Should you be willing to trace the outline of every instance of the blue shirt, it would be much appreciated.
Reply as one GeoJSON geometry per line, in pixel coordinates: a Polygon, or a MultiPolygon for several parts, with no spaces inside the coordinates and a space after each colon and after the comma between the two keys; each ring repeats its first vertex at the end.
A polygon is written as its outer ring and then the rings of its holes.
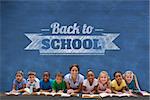
{"type": "Polygon", "coordinates": [[[27,83],[25,79],[23,78],[24,79],[20,82],[19,82],[15,79],[14,78],[13,83],[16,87],[16,90],[19,90],[23,88],[23,85],[27,83]]]}
{"type": "Polygon", "coordinates": [[[44,82],[43,80],[44,79],[40,80],[40,89],[45,90],[52,90],[52,88],[53,80],[51,78],[48,82],[44,82]]]}
{"type": "Polygon", "coordinates": [[[137,90],[136,83],[135,85],[135,80],[132,80],[129,84],[127,83],[128,88],[132,90],[137,90]]]}
{"type": "Polygon", "coordinates": [[[82,82],[83,84],[84,78],[84,76],[80,74],[78,74],[75,82],[72,80],[72,77],[70,73],[66,75],[65,75],[64,79],[66,83],[69,83],[71,88],[74,89],[80,88],[79,87],[79,86],[82,82]]]}

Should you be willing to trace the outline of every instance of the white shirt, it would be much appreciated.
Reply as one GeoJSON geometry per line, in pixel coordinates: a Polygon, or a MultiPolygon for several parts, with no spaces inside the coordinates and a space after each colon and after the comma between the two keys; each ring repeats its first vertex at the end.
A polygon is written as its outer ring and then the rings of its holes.
{"type": "Polygon", "coordinates": [[[38,82],[40,82],[38,78],[35,78],[35,80],[32,84],[29,80],[28,78],[27,81],[27,86],[25,87],[30,88],[30,86],[34,86],[32,87],[37,89],[40,88],[40,83],[38,82]]]}
{"type": "Polygon", "coordinates": [[[91,86],[88,80],[86,78],[83,82],[83,86],[87,87],[86,88],[86,91],[91,92],[94,88],[94,87],[98,85],[98,80],[96,79],[95,78],[92,85],[91,86]]]}
{"type": "Polygon", "coordinates": [[[65,82],[69,83],[71,88],[73,89],[77,89],[79,86],[79,84],[83,83],[84,79],[84,76],[80,74],[78,74],[75,82],[73,82],[71,74],[70,73],[66,75],[65,76],[64,78],[65,82]]]}

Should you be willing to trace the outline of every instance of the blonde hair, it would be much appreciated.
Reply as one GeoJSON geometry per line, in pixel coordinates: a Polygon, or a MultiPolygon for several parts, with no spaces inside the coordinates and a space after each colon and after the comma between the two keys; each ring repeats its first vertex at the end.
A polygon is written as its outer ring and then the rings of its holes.
{"type": "Polygon", "coordinates": [[[126,71],[123,75],[124,79],[126,75],[129,74],[133,76],[133,80],[135,81],[135,84],[139,91],[140,89],[137,79],[136,75],[131,71],[126,71]]]}
{"type": "Polygon", "coordinates": [[[98,80],[100,80],[100,76],[103,74],[106,74],[107,76],[107,80],[109,83],[110,79],[110,78],[107,72],[105,71],[101,71],[99,75],[98,80]]]}
{"type": "Polygon", "coordinates": [[[132,75],[134,78],[134,73],[131,71],[127,71],[123,74],[123,78],[124,77],[128,74],[132,75]]]}

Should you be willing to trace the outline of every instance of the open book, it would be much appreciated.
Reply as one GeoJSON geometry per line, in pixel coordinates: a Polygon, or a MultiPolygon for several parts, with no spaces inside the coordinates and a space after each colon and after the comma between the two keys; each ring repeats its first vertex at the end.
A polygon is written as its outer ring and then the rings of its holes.
{"type": "Polygon", "coordinates": [[[101,96],[98,94],[82,94],[82,98],[99,98],[101,96]]]}
{"type": "Polygon", "coordinates": [[[79,94],[73,93],[74,94],[61,93],[57,93],[45,92],[36,92],[32,94],[35,95],[39,95],[52,96],[57,96],[66,97],[75,96],[79,96],[79,94]]]}
{"type": "Polygon", "coordinates": [[[70,97],[72,95],[65,93],[57,93],[45,92],[36,92],[37,95],[41,95],[50,96],[59,96],[66,97],[70,97]]]}
{"type": "Polygon", "coordinates": [[[125,93],[120,94],[108,93],[102,93],[98,94],[82,94],[82,98],[98,98],[102,97],[100,98],[109,97],[114,97],[112,96],[122,97],[126,96],[127,97],[133,96],[136,97],[136,95],[125,93]]]}
{"type": "Polygon", "coordinates": [[[113,94],[110,94],[112,98],[113,96],[122,97],[132,97],[130,96],[134,97],[138,97],[136,95],[127,93],[115,94],[111,93],[113,94]]]}
{"type": "Polygon", "coordinates": [[[12,91],[4,93],[8,96],[17,96],[21,93],[17,92],[13,92],[12,91]]]}
{"type": "Polygon", "coordinates": [[[140,94],[143,96],[150,96],[150,93],[149,93],[145,91],[140,91],[140,94]]]}

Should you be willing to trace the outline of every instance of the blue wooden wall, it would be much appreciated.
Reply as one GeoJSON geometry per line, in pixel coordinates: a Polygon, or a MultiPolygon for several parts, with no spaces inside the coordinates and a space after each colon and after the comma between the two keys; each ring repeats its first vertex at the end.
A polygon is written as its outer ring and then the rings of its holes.
{"type": "Polygon", "coordinates": [[[1,1],[1,27],[0,40],[1,46],[0,61],[1,65],[0,80],[1,82],[0,91],[7,91],[11,90],[12,86],[12,81],[15,77],[15,72],[18,70],[23,70],[25,74],[25,77],[27,77],[27,71],[33,70],[37,72],[39,79],[42,75],[42,72],[46,70],[51,72],[51,76],[53,79],[56,72],[61,71],[65,74],[69,72],[69,68],[68,67],[72,64],[76,63],[80,65],[81,72],[85,75],[88,68],[94,69],[96,76],[98,76],[99,72],[106,69],[113,79],[113,73],[117,70],[124,72],[127,70],[131,70],[135,72],[138,78],[141,88],[145,90],[150,91],[149,84],[149,49],[148,16],[148,0],[133,0],[129,1],[121,0],[93,0],[89,1],[71,0],[58,1],[53,0],[51,1],[41,0],[35,1],[33,0],[29,1],[1,1]],[[24,49],[30,42],[28,38],[23,35],[27,32],[40,32],[40,28],[48,28],[51,23],[55,22],[57,21],[63,24],[69,25],[75,22],[82,24],[87,24],[103,28],[109,32],[119,32],[120,36],[114,42],[120,47],[120,51],[107,51],[105,55],[100,55],[90,56],[84,55],[64,56],[41,56],[38,51],[25,51],[24,49]]]}

